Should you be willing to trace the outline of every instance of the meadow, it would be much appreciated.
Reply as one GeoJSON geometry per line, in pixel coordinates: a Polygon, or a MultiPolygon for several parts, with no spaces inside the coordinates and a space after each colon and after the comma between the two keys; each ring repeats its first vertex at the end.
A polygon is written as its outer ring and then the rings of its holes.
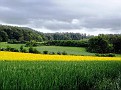
{"type": "Polygon", "coordinates": [[[76,62],[78,61],[72,62],[73,61],[68,62],[64,61],[66,62],[59,61],[57,62],[55,61],[51,62],[47,61],[23,61],[11,61],[13,62],[7,61],[0,61],[0,90],[121,90],[121,62],[119,61],[86,61],[76,62]]]}
{"type": "MultiPolygon", "coordinates": [[[[81,47],[70,47],[56,46],[36,46],[38,47],[33,47],[35,48],[42,53],[44,51],[53,52],[58,53],[56,52],[61,52],[65,51],[69,54],[78,55],[91,55],[91,56],[96,54],[88,52],[87,52],[85,48],[81,47]]],[[[5,47],[9,46],[13,48],[20,49],[21,46],[25,46],[25,44],[10,44],[6,42],[1,42],[0,44],[0,48],[7,48],[5,47]]],[[[29,47],[23,47],[26,48],[28,50],[29,47]]]]}

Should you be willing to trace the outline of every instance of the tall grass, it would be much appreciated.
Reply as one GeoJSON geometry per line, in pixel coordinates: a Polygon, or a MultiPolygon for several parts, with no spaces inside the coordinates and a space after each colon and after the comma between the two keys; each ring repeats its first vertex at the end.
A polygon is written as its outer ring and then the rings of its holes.
{"type": "Polygon", "coordinates": [[[24,61],[15,61],[11,62],[7,61],[0,61],[0,90],[121,90],[121,62],[115,61],[92,61],[70,62],[55,62],[41,61],[43,62],[35,61],[28,61],[30,62],[24,61]]]}

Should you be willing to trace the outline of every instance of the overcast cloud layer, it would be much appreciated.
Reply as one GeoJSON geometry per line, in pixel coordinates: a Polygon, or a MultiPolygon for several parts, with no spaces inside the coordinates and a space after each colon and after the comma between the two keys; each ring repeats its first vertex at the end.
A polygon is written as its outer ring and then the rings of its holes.
{"type": "Polygon", "coordinates": [[[21,26],[25,26],[30,27],[34,29],[38,30],[42,32],[77,32],[90,34],[107,33],[121,33],[121,1],[119,0],[0,0],[0,24],[16,25],[21,26]]]}

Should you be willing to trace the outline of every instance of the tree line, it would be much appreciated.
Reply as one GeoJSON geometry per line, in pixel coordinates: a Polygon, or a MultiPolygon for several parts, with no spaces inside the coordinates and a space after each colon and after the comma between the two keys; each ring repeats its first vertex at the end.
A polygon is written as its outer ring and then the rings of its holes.
{"type": "Polygon", "coordinates": [[[116,53],[121,54],[121,34],[111,34],[103,35],[105,34],[101,34],[99,35],[89,39],[88,44],[88,48],[86,49],[90,52],[99,53],[116,53]]]}
{"type": "Polygon", "coordinates": [[[65,46],[78,47],[87,47],[88,45],[88,41],[86,40],[55,40],[51,41],[52,40],[45,42],[45,45],[52,46],[52,45],[55,46],[65,46]]]}
{"type": "Polygon", "coordinates": [[[30,28],[24,27],[10,26],[4,25],[0,25],[0,42],[6,42],[15,43],[19,43],[27,41],[31,41],[33,40],[37,42],[47,41],[52,40],[79,40],[91,37],[91,36],[85,34],[75,33],[44,33],[36,31],[30,28]]]}
{"type": "Polygon", "coordinates": [[[91,37],[91,38],[83,40],[56,40],[48,41],[44,44],[46,45],[55,46],[65,46],[80,47],[84,47],[86,48],[88,52],[97,53],[102,53],[100,54],[109,53],[119,53],[120,55],[121,51],[121,34],[99,34],[101,35],[91,37]]]}
{"type": "Polygon", "coordinates": [[[46,40],[50,41],[51,40],[81,40],[86,39],[92,37],[91,35],[87,35],[84,33],[85,34],[77,33],[70,33],[66,32],[68,33],[65,32],[63,33],[44,33],[44,35],[46,39],[46,40]]]}

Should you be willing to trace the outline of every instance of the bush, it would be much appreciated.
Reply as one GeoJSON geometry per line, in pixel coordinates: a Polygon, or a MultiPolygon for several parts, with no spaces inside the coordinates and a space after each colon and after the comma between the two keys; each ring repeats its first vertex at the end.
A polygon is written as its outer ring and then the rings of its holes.
{"type": "Polygon", "coordinates": [[[59,55],[63,54],[62,53],[58,51],[57,54],[59,55]]]}
{"type": "Polygon", "coordinates": [[[67,52],[63,51],[62,54],[63,55],[67,55],[67,52]]]}
{"type": "Polygon", "coordinates": [[[55,52],[51,52],[48,54],[52,55],[55,55],[55,52]]]}
{"type": "Polygon", "coordinates": [[[115,57],[115,54],[109,53],[108,56],[111,57],[115,57]]]}
{"type": "Polygon", "coordinates": [[[8,47],[4,50],[6,51],[17,52],[19,52],[19,50],[15,48],[11,48],[10,46],[6,46],[8,47]]]}
{"type": "Polygon", "coordinates": [[[5,48],[1,48],[0,51],[6,51],[6,49],[5,48]]]}
{"type": "Polygon", "coordinates": [[[10,39],[10,41],[9,39],[7,43],[14,44],[25,44],[27,42],[23,40],[24,41],[18,41],[15,39],[10,39]]]}
{"type": "Polygon", "coordinates": [[[25,46],[26,47],[33,47],[42,46],[43,44],[44,43],[33,41],[29,41],[31,42],[27,42],[25,46]]]}
{"type": "Polygon", "coordinates": [[[35,53],[38,54],[40,53],[35,47],[33,52],[35,53]]]}
{"type": "Polygon", "coordinates": [[[29,53],[36,53],[36,54],[40,53],[36,48],[30,47],[29,49],[29,53]]]}
{"type": "Polygon", "coordinates": [[[85,40],[81,41],[83,40],[52,40],[54,41],[49,41],[45,42],[45,45],[52,46],[52,45],[57,46],[66,46],[79,47],[87,47],[88,45],[88,41],[83,41],[85,40]]]}
{"type": "Polygon", "coordinates": [[[9,46],[7,46],[6,51],[10,51],[11,47],[9,46]]]}
{"type": "Polygon", "coordinates": [[[18,52],[20,51],[15,48],[10,48],[10,51],[13,52],[18,52]]]}
{"type": "Polygon", "coordinates": [[[43,54],[48,54],[48,51],[43,51],[43,54]]]}
{"type": "Polygon", "coordinates": [[[115,57],[115,54],[110,53],[108,54],[95,54],[95,56],[102,57],[115,57]]]}
{"type": "Polygon", "coordinates": [[[23,52],[23,48],[24,50],[23,46],[23,44],[20,48],[20,52],[23,52]]]}
{"type": "Polygon", "coordinates": [[[27,51],[24,47],[21,51],[22,52],[27,53],[27,51]]]}

